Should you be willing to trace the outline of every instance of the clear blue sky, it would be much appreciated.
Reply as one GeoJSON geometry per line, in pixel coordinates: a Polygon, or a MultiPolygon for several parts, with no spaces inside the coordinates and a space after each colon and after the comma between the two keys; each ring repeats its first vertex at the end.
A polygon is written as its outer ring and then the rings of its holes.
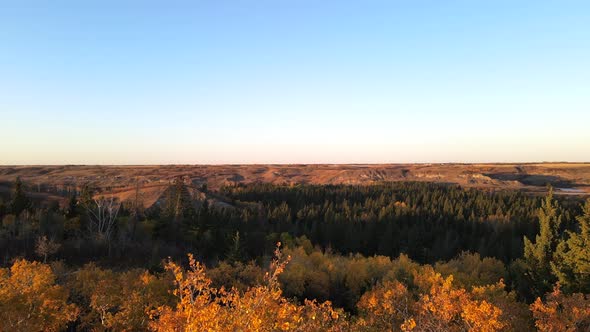
{"type": "Polygon", "coordinates": [[[356,1],[280,0],[258,1],[48,1],[0,0],[0,164],[279,163],[369,162],[590,161],[590,1],[356,1]]]}

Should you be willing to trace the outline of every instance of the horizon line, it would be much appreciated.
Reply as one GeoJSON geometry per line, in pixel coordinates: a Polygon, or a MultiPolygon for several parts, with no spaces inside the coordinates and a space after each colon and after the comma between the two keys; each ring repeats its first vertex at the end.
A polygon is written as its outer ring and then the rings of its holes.
{"type": "Polygon", "coordinates": [[[319,166],[342,165],[360,166],[367,165],[377,166],[380,165],[470,165],[489,164],[502,165],[525,164],[531,165],[538,164],[590,164],[590,161],[516,161],[502,162],[494,161],[472,162],[448,161],[450,162],[378,162],[356,163],[246,163],[170,163],[122,164],[83,164],[55,164],[51,163],[47,164],[0,164],[0,167],[36,167],[59,166],[84,167],[109,167],[118,166],[127,167],[150,166],[319,166]]]}

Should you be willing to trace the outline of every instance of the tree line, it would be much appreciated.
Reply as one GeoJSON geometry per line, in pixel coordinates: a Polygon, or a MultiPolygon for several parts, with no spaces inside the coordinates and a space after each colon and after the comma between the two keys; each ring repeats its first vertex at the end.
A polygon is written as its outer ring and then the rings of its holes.
{"type": "Polygon", "coordinates": [[[308,185],[286,186],[263,184],[227,186],[214,193],[202,187],[200,197],[214,197],[224,204],[197,198],[180,179],[167,189],[159,203],[144,209],[139,185],[133,198],[123,203],[87,185],[73,192],[66,205],[29,199],[22,182],[17,179],[10,197],[0,201],[0,249],[4,268],[0,273],[0,311],[22,319],[3,319],[1,330],[34,326],[38,330],[194,330],[245,329],[249,330],[420,331],[434,330],[465,331],[527,330],[536,327],[542,331],[581,330],[590,326],[590,305],[587,295],[590,288],[590,201],[555,197],[550,188],[545,198],[512,191],[484,191],[445,184],[423,183],[384,183],[367,186],[333,185],[324,186],[308,185]],[[275,243],[282,242],[284,249],[276,252],[275,243]],[[39,328],[51,320],[54,328],[39,328]],[[196,253],[187,260],[186,253],[196,253]]]}

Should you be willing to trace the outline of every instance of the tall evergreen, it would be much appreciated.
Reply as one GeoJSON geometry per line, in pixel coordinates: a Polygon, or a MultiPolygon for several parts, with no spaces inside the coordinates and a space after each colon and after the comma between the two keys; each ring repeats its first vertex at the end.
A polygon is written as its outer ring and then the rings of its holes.
{"type": "Polygon", "coordinates": [[[7,207],[2,198],[0,196],[0,220],[7,212],[7,207]]]}
{"type": "Polygon", "coordinates": [[[168,186],[163,214],[167,218],[175,222],[175,224],[179,224],[188,216],[194,216],[192,197],[187,187],[184,182],[181,176],[174,179],[172,186],[168,186]]]}
{"type": "Polygon", "coordinates": [[[552,266],[553,271],[565,291],[576,292],[590,293],[590,199],[587,199],[582,209],[583,214],[576,218],[579,228],[579,232],[568,232],[569,238],[559,243],[557,248],[552,266]]]}
{"type": "Polygon", "coordinates": [[[237,230],[236,232],[232,239],[232,243],[227,253],[226,258],[229,262],[239,262],[243,260],[244,256],[244,254],[240,238],[240,234],[237,230]]]}
{"type": "Polygon", "coordinates": [[[31,201],[26,195],[23,188],[23,184],[20,178],[21,177],[17,177],[15,183],[14,191],[12,196],[12,200],[10,205],[10,209],[12,213],[18,216],[24,211],[31,207],[31,201]]]}
{"type": "Polygon", "coordinates": [[[68,218],[72,218],[76,216],[77,216],[78,212],[77,210],[78,206],[78,199],[76,193],[74,193],[74,194],[70,196],[70,198],[68,202],[67,210],[65,211],[68,218]]]}
{"type": "Polygon", "coordinates": [[[539,232],[536,236],[534,244],[525,235],[524,240],[524,257],[527,267],[527,273],[531,283],[532,290],[534,295],[539,296],[550,290],[555,280],[551,267],[551,263],[553,260],[553,254],[557,246],[559,239],[559,229],[562,219],[557,202],[553,198],[553,188],[549,186],[549,193],[543,201],[541,207],[538,211],[539,226],[540,226],[539,232]]]}
{"type": "Polygon", "coordinates": [[[94,202],[93,203],[94,189],[89,185],[91,184],[84,184],[82,187],[80,195],[78,202],[84,209],[88,209],[94,202]]]}

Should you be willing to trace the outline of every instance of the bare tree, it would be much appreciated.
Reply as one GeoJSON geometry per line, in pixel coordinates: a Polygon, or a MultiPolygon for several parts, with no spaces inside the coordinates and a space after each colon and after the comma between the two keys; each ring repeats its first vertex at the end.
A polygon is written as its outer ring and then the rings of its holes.
{"type": "Polygon", "coordinates": [[[95,198],[92,200],[92,204],[87,204],[86,207],[90,217],[92,231],[101,239],[109,240],[113,231],[114,227],[121,204],[112,196],[107,198],[107,197],[102,196],[99,198],[95,198]]]}
{"type": "Polygon", "coordinates": [[[58,251],[61,246],[59,243],[54,242],[54,241],[49,239],[45,236],[42,236],[37,239],[36,247],[35,248],[35,252],[38,256],[43,257],[43,262],[46,263],[47,259],[47,257],[54,254],[58,251]]]}

